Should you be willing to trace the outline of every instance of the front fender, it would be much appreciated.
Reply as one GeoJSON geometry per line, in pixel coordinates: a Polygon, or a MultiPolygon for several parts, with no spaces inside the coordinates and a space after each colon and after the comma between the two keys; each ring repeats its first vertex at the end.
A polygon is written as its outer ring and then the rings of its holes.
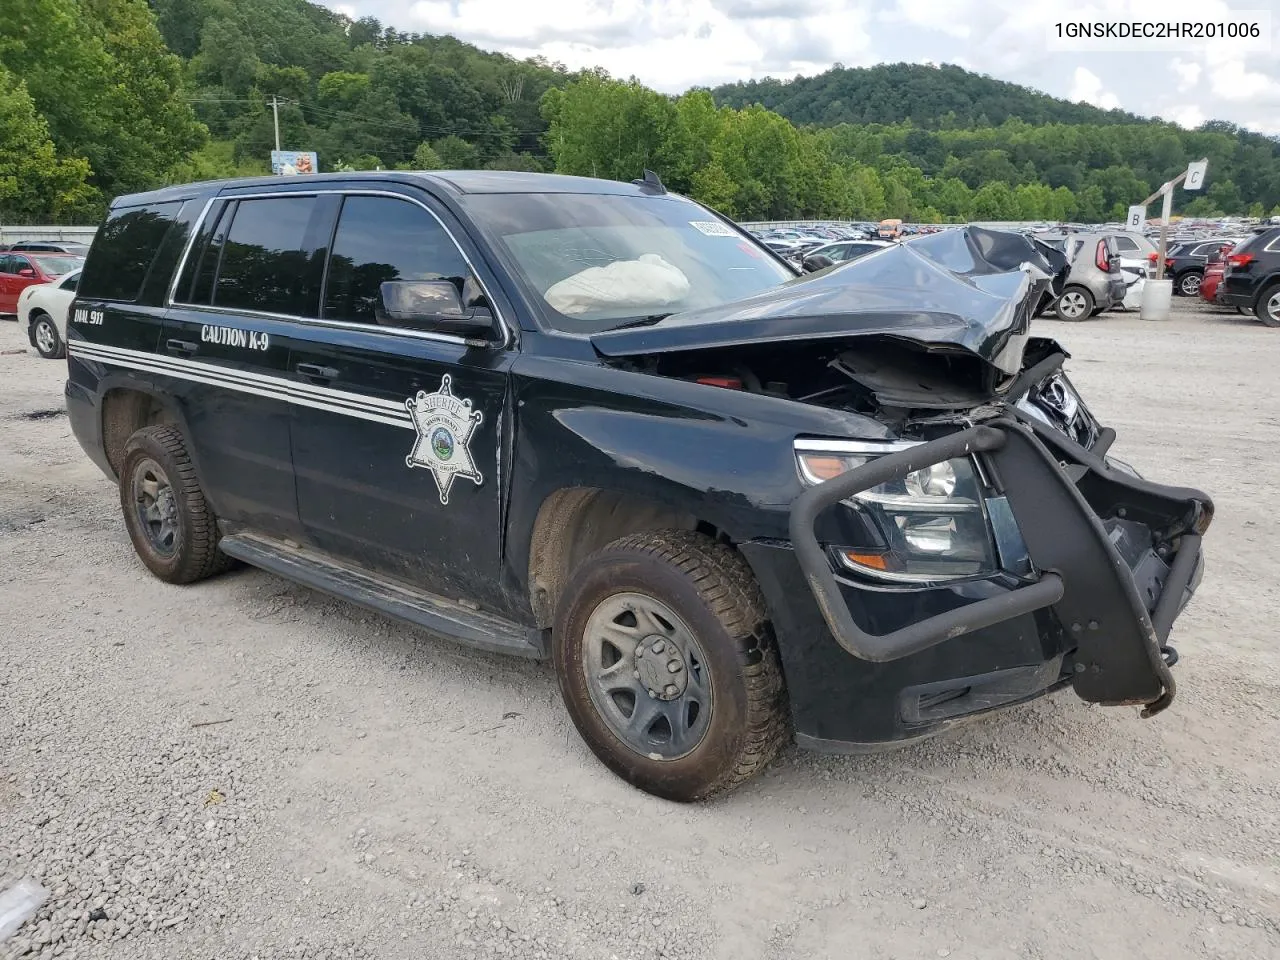
{"type": "Polygon", "coordinates": [[[531,533],[541,504],[557,490],[575,487],[600,488],[662,504],[704,520],[736,541],[787,537],[789,505],[802,490],[796,469],[793,442],[800,435],[884,439],[888,433],[882,425],[859,416],[778,398],[612,368],[599,364],[525,355],[513,367],[516,436],[508,527],[508,570],[520,579],[527,566],[531,533]]]}

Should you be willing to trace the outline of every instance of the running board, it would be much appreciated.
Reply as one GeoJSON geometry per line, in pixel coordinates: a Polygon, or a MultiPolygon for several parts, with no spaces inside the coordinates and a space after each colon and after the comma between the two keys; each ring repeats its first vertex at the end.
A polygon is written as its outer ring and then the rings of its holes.
{"type": "Polygon", "coordinates": [[[222,537],[218,547],[227,555],[259,568],[441,636],[482,650],[531,658],[543,658],[547,654],[541,631],[469,607],[347,565],[318,551],[247,533],[238,533],[222,537]]]}

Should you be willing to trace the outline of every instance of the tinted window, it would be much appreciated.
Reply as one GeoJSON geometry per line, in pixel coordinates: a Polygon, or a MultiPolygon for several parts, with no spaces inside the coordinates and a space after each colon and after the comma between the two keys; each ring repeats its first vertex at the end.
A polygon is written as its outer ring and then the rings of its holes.
{"type": "Polygon", "coordinates": [[[223,248],[213,300],[215,306],[314,317],[316,300],[310,258],[304,250],[304,241],[316,200],[313,196],[241,200],[237,206],[223,248]]]}
{"type": "Polygon", "coordinates": [[[1132,252],[1138,250],[1138,245],[1131,238],[1125,237],[1117,237],[1115,238],[1117,248],[1122,252],[1132,252]]]}
{"type": "Polygon", "coordinates": [[[32,269],[32,264],[26,257],[16,256],[12,256],[9,263],[8,272],[12,274],[16,274],[23,269],[32,269]]]}
{"type": "Polygon", "coordinates": [[[375,309],[380,304],[380,285],[386,281],[444,279],[453,280],[460,290],[469,273],[466,262],[450,237],[430,213],[413,203],[386,197],[351,196],[344,199],[334,240],[325,290],[324,317],[328,319],[376,323],[375,309]]]}
{"type": "Polygon", "coordinates": [[[10,273],[10,265],[11,257],[0,253],[0,273],[10,273]]]}
{"type": "Polygon", "coordinates": [[[83,270],[82,296],[94,299],[135,301],[159,248],[182,205],[182,201],[175,201],[113,210],[96,236],[83,270]]]}
{"type": "Polygon", "coordinates": [[[75,290],[79,281],[80,273],[76,272],[65,278],[59,285],[62,290],[75,290]]]}

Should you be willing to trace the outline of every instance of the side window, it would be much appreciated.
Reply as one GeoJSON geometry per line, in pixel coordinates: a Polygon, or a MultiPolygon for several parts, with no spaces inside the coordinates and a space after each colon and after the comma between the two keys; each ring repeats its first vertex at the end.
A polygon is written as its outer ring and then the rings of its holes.
{"type": "Polygon", "coordinates": [[[11,272],[10,268],[11,256],[6,254],[0,254],[0,274],[7,274],[11,272]]]}
{"type": "Polygon", "coordinates": [[[1190,254],[1196,257],[1206,257],[1211,255],[1217,248],[1217,244],[1211,243],[1198,245],[1190,254]]]}
{"type": "Polygon", "coordinates": [[[132,302],[136,300],[156,254],[182,205],[181,200],[113,210],[95,237],[83,269],[80,293],[87,298],[132,302]]]}
{"type": "Polygon", "coordinates": [[[1135,241],[1127,237],[1116,237],[1116,246],[1121,253],[1136,252],[1138,247],[1135,241]]]}
{"type": "Polygon", "coordinates": [[[315,316],[317,297],[310,257],[303,247],[311,215],[317,206],[315,196],[241,199],[234,210],[218,266],[212,302],[214,306],[301,316],[315,316]]]}
{"type": "Polygon", "coordinates": [[[34,269],[32,263],[28,258],[21,256],[12,256],[10,259],[9,272],[16,275],[23,269],[34,269]]]}
{"type": "Polygon", "coordinates": [[[396,198],[352,195],[344,199],[337,225],[325,289],[324,318],[352,322],[377,323],[376,309],[380,302],[380,285],[385,281],[443,279],[452,280],[460,291],[469,275],[466,261],[449,235],[432,215],[414,203],[396,198]]]}
{"type": "Polygon", "coordinates": [[[80,277],[80,273],[74,273],[62,281],[59,285],[60,289],[73,291],[76,290],[80,277]]]}

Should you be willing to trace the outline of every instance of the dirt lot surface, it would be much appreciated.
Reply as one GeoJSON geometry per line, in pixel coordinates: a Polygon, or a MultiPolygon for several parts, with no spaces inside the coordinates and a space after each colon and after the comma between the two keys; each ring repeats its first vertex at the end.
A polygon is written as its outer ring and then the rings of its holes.
{"type": "Polygon", "coordinates": [[[113,489],[77,448],[63,410],[64,364],[38,359],[11,321],[0,326],[0,883],[30,873],[54,895],[0,955],[123,958],[734,958],[1139,958],[1280,956],[1280,748],[1276,491],[1280,489],[1280,332],[1225,312],[1196,313],[1180,302],[1174,320],[1157,324],[1114,313],[1084,324],[1043,323],[1075,353],[1067,367],[1097,412],[1120,431],[1115,451],[1149,476],[1203,487],[1215,495],[1219,515],[1207,539],[1208,570],[1198,597],[1175,628],[1179,699],[1155,721],[1059,695],[904,751],[870,758],[825,758],[790,749],[760,779],[712,805],[681,807],[647,797],[614,778],[588,753],[567,720],[549,667],[467,652],[253,569],[183,589],[154,581],[133,558],[113,489]]]}

